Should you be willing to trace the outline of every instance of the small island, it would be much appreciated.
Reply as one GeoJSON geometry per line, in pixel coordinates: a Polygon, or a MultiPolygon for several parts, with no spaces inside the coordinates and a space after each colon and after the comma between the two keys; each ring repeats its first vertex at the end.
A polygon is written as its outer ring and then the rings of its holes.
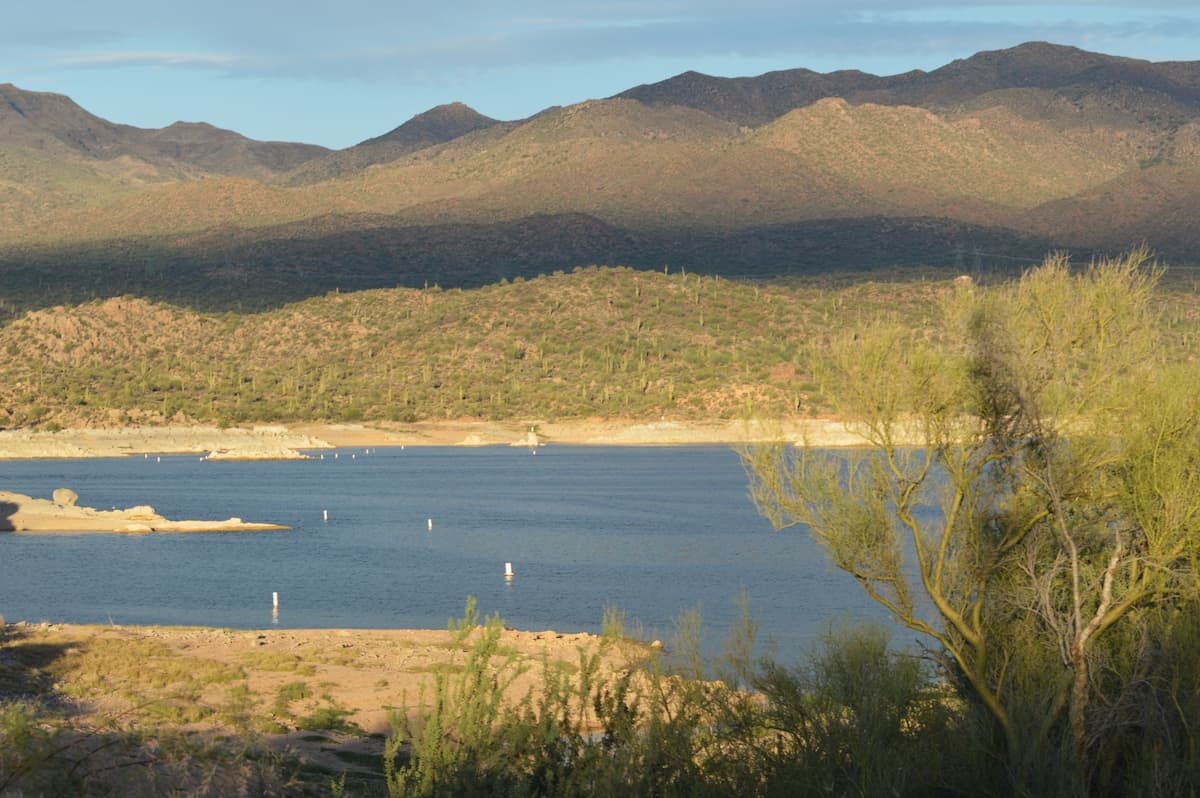
{"type": "Polygon", "coordinates": [[[77,493],[67,488],[56,489],[51,499],[43,499],[0,490],[0,532],[53,533],[57,532],[78,533],[98,532],[132,534],[212,532],[241,532],[286,530],[290,528],[279,524],[246,522],[234,516],[224,520],[171,520],[157,513],[152,506],[140,505],[125,509],[100,510],[77,505],[77,493]]]}

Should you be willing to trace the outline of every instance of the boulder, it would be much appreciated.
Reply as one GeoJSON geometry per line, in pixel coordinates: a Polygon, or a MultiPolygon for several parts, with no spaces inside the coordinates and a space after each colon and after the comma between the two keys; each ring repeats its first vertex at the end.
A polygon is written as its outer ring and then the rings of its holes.
{"type": "Polygon", "coordinates": [[[75,506],[78,499],[77,493],[69,488],[59,488],[54,490],[52,496],[53,502],[58,505],[66,507],[71,507],[75,506]]]}

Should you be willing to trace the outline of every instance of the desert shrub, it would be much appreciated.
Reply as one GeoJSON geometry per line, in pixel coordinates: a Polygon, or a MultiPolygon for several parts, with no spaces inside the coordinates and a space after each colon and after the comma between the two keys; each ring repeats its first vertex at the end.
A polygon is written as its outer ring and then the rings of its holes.
{"type": "MultiPolygon", "coordinates": [[[[827,639],[824,650],[803,667],[789,668],[749,659],[755,629],[743,626],[730,645],[729,673],[741,676],[727,680],[706,680],[697,649],[699,613],[684,614],[670,656],[648,647],[641,663],[616,673],[600,668],[600,654],[581,651],[577,667],[543,667],[541,687],[516,704],[506,704],[502,697],[518,671],[515,661],[498,655],[499,618],[476,628],[465,622],[454,628],[474,630],[474,642],[460,673],[439,673],[420,701],[393,716],[394,733],[388,743],[385,765],[391,795],[644,796],[765,795],[925,795],[942,785],[952,768],[930,764],[952,748],[948,741],[955,716],[943,690],[917,658],[889,650],[886,635],[878,629],[853,630],[827,639]]],[[[603,646],[620,643],[619,611],[608,608],[603,646]]]]}

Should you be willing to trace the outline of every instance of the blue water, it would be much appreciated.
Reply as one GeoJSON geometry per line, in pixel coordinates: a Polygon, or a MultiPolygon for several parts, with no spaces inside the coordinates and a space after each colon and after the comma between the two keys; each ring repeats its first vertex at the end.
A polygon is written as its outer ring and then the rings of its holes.
{"type": "Polygon", "coordinates": [[[773,531],[752,507],[738,456],[726,447],[546,447],[533,457],[526,448],[389,448],[328,451],[321,460],[257,463],[203,462],[196,456],[66,461],[0,462],[0,487],[45,498],[58,486],[75,489],[82,505],[104,508],[148,504],[169,518],[241,518],[290,525],[286,532],[130,536],[0,534],[0,613],[10,620],[132,624],[176,624],[247,628],[285,627],[444,628],[448,618],[461,616],[466,596],[475,595],[483,613],[499,612],[507,624],[518,628],[597,632],[607,604],[625,610],[626,626],[669,641],[677,617],[698,607],[703,619],[707,650],[714,651],[738,615],[737,596],[744,588],[753,614],[780,659],[796,659],[835,621],[883,617],[848,576],[833,569],[804,530],[773,531]],[[281,596],[277,616],[271,612],[271,592],[281,596]],[[503,578],[504,562],[513,563],[514,579],[503,578]]]}

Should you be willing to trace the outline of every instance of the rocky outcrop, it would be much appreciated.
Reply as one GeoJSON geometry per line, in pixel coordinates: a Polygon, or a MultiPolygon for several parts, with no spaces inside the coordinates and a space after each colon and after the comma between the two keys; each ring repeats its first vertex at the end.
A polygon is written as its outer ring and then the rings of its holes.
{"type": "Polygon", "coordinates": [[[71,489],[61,488],[54,492],[54,499],[48,500],[0,490],[0,531],[33,532],[113,532],[126,534],[253,531],[283,530],[289,527],[274,524],[245,522],[241,518],[233,517],[223,520],[170,520],[159,514],[149,505],[140,505],[125,509],[99,510],[94,508],[77,506],[74,502],[77,496],[71,489]],[[58,501],[69,497],[70,503],[58,501]]]}

